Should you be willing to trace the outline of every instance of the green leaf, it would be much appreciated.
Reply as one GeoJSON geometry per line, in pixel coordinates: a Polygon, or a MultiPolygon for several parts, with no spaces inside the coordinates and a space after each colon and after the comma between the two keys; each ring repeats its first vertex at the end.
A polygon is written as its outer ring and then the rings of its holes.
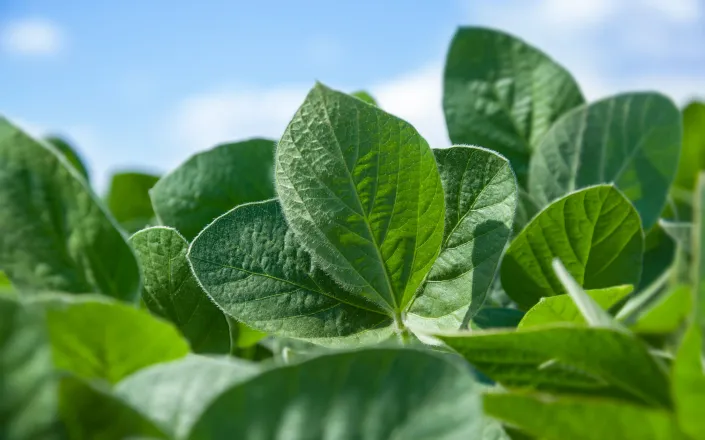
{"type": "Polygon", "coordinates": [[[643,289],[655,282],[673,263],[676,256],[677,246],[675,242],[664,230],[662,226],[662,220],[658,220],[660,221],[649,230],[645,237],[645,248],[642,272],[640,284],[636,290],[638,291],[643,289]]]}
{"type": "Polygon", "coordinates": [[[649,353],[646,347],[632,334],[605,328],[593,328],[564,324],[526,328],[514,331],[498,330],[482,332],[439,335],[438,337],[486,375],[508,387],[545,389],[575,393],[601,393],[610,395],[619,390],[624,397],[657,406],[670,407],[671,403],[668,380],[665,370],[649,353]]]}
{"type": "Polygon", "coordinates": [[[154,222],[154,213],[148,191],[159,181],[159,176],[137,172],[122,172],[113,174],[107,198],[107,204],[112,214],[128,232],[134,232],[154,222]]]}
{"type": "Polygon", "coordinates": [[[189,350],[188,344],[173,326],[166,322],[150,316],[147,312],[122,303],[87,297],[69,297],[63,296],[45,301],[47,324],[55,368],[69,372],[81,378],[90,379],[103,379],[111,383],[115,383],[141,368],[157,363],[176,359],[185,356],[189,350]]]}
{"type": "Polygon", "coordinates": [[[698,325],[691,325],[685,335],[677,352],[675,361],[673,365],[672,378],[673,393],[677,418],[681,427],[685,433],[691,436],[693,440],[705,440],[705,425],[702,411],[705,406],[705,372],[701,348],[703,344],[702,333],[698,325]]]}
{"type": "Polygon", "coordinates": [[[518,195],[518,201],[513,230],[513,234],[515,235],[521,232],[528,223],[533,219],[535,215],[539,213],[541,209],[537,202],[532,199],[528,192],[522,188],[519,188],[518,195]]]}
{"type": "Polygon", "coordinates": [[[141,370],[126,378],[116,385],[115,394],[155,422],[167,433],[177,439],[187,438],[189,432],[202,413],[219,394],[235,384],[250,378],[259,372],[260,368],[253,364],[222,358],[211,358],[193,355],[177,361],[155,365],[141,370]]]}
{"type": "Polygon", "coordinates": [[[584,99],[575,80],[564,68],[538,49],[513,36],[492,29],[460,27],[453,37],[446,60],[444,75],[443,106],[451,143],[480,145],[499,152],[508,158],[522,187],[526,184],[530,156],[540,140],[556,120],[565,112],[583,103],[584,99]]]}
{"type": "Polygon", "coordinates": [[[369,104],[376,106],[378,106],[377,102],[373,96],[367,92],[363,90],[361,90],[351,93],[351,95],[369,104]]]}
{"type": "Polygon", "coordinates": [[[683,132],[683,140],[678,170],[674,183],[675,189],[680,188],[687,190],[692,190],[695,186],[698,175],[705,167],[705,103],[696,101],[692,101],[683,110],[682,114],[683,132]]]}
{"type": "Polygon", "coordinates": [[[684,251],[689,255],[692,254],[692,244],[693,224],[688,222],[676,222],[661,219],[659,224],[666,234],[673,239],[674,242],[684,251]]]}
{"type": "Polygon", "coordinates": [[[434,157],[427,143],[412,126],[402,120],[346,94],[334,91],[319,83],[312,89],[288,126],[277,148],[276,159],[276,187],[289,225],[325,271],[352,292],[349,296],[372,303],[394,314],[396,322],[400,324],[402,312],[409,304],[438,256],[443,236],[444,210],[443,188],[434,157]]]}
{"type": "Polygon", "coordinates": [[[644,238],[638,213],[625,197],[612,185],[600,185],[572,193],[554,202],[537,215],[513,241],[504,256],[501,268],[502,285],[507,294],[524,309],[529,309],[543,297],[567,293],[550,266],[554,258],[559,258],[580,286],[590,290],[628,284],[635,285],[639,282],[644,245],[644,238]]]}
{"type": "Polygon", "coordinates": [[[607,439],[632,440],[686,440],[669,412],[660,409],[656,409],[615,401],[600,399],[555,398],[551,396],[493,393],[484,396],[484,410],[490,415],[518,427],[543,440],[603,440],[607,439]]]}
{"type": "Polygon", "coordinates": [[[159,180],[151,191],[151,196],[154,208],[161,223],[176,228],[189,242],[214,219],[240,204],[269,199],[275,196],[273,177],[273,168],[275,141],[257,138],[240,142],[221,144],[210,150],[194,155],[176,169],[159,180]]]}
{"type": "MultiPolygon", "coordinates": [[[[569,295],[568,294],[542,298],[539,302],[526,313],[519,324],[519,328],[525,328],[548,324],[563,322],[567,322],[581,324],[585,323],[585,319],[569,295]]],[[[601,307],[606,310],[617,303],[633,291],[633,286],[629,285],[626,285],[585,291],[601,307]]]]}
{"type": "Polygon", "coordinates": [[[81,176],[88,182],[90,181],[89,173],[88,170],[80,156],[72,146],[63,138],[56,136],[46,136],[43,141],[49,142],[59,151],[81,176]]]}
{"type": "Polygon", "coordinates": [[[695,287],[694,294],[694,302],[693,313],[695,321],[700,327],[700,331],[705,333],[705,172],[699,174],[696,189],[694,201],[694,223],[692,237],[692,246],[693,257],[692,266],[693,280],[695,287]]]}
{"type": "Polygon", "coordinates": [[[151,227],[138,232],[131,237],[129,241],[135,251],[143,272],[144,282],[143,299],[148,309],[153,313],[173,323],[189,341],[194,353],[230,353],[230,333],[228,324],[222,311],[208,298],[191,271],[186,256],[189,244],[175,229],[166,227],[151,227]]]}
{"type": "Polygon", "coordinates": [[[498,307],[487,307],[481,309],[473,318],[474,327],[481,329],[498,328],[513,328],[518,326],[525,316],[524,312],[515,309],[498,307]]]}
{"type": "Polygon", "coordinates": [[[50,290],[77,293],[96,292],[126,300],[134,300],[140,292],[139,271],[134,255],[111,217],[89,188],[86,182],[53,147],[33,139],[0,117],[0,225],[0,265],[18,290],[50,290]]]}
{"type": "Polygon", "coordinates": [[[644,334],[666,334],[674,332],[681,328],[688,318],[692,309],[692,289],[688,286],[681,285],[667,291],[641,312],[635,322],[630,328],[634,332],[644,334]]]}
{"type": "Polygon", "coordinates": [[[255,329],[281,336],[307,339],[323,344],[336,344],[338,339],[345,338],[351,342],[377,342],[390,336],[393,330],[390,314],[375,304],[351,294],[344,290],[314,264],[286,222],[279,204],[276,200],[242,205],[215,220],[192,243],[188,254],[195,276],[214,302],[227,314],[255,329]]]}
{"type": "Polygon", "coordinates": [[[649,230],[656,222],[664,208],[670,187],[677,169],[682,136],[682,125],[679,111],[670,99],[658,93],[630,93],[616,96],[574,109],[554,124],[539,143],[531,160],[529,171],[529,193],[542,206],[577,189],[604,183],[613,183],[630,199],[641,216],[644,229],[649,230]]]}
{"type": "Polygon", "coordinates": [[[410,326],[436,330],[449,330],[467,326],[468,322],[477,312],[485,300],[499,261],[510,235],[517,202],[517,186],[515,177],[507,160],[493,152],[481,148],[456,146],[448,149],[434,150],[445,194],[445,227],[441,251],[430,272],[423,289],[414,301],[407,315],[407,321],[410,326]]]}
{"type": "Polygon", "coordinates": [[[92,384],[70,376],[62,379],[60,386],[60,410],[69,438],[77,440],[106,440],[136,438],[163,439],[168,438],[156,425],[119,398],[111,394],[109,390],[101,384],[92,384]]]}
{"type": "Polygon", "coordinates": [[[235,432],[242,440],[272,438],[312,439],[316,438],[347,439],[469,439],[480,438],[484,423],[477,386],[469,370],[434,353],[405,349],[378,349],[328,354],[297,364],[270,370],[248,381],[236,385],[220,395],[208,408],[193,429],[189,439],[230,439],[235,432]]]}
{"type": "Polygon", "coordinates": [[[58,438],[56,382],[54,376],[50,347],[43,315],[40,310],[23,305],[11,299],[0,297],[0,397],[0,438],[8,440],[58,438]]]}

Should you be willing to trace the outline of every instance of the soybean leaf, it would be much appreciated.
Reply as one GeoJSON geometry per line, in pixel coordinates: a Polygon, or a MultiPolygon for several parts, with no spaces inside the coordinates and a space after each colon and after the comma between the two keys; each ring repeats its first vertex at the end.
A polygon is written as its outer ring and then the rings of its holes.
{"type": "Polygon", "coordinates": [[[121,172],[113,175],[107,197],[107,204],[112,214],[128,232],[134,232],[154,222],[154,213],[149,195],[149,191],[159,179],[159,176],[137,172],[121,172]]]}
{"type": "Polygon", "coordinates": [[[56,386],[49,342],[43,315],[40,310],[23,305],[14,300],[0,297],[0,397],[0,438],[9,440],[61,438],[58,431],[56,386]]]}
{"type": "MultiPolygon", "coordinates": [[[[562,322],[567,322],[579,324],[585,323],[585,319],[569,295],[568,294],[541,298],[539,302],[526,313],[518,326],[521,328],[533,327],[541,325],[562,322]]],[[[606,310],[617,303],[633,291],[633,286],[629,285],[617,286],[601,289],[589,290],[585,292],[599,305],[606,310]]]]}
{"type": "Polygon", "coordinates": [[[69,376],[62,379],[60,385],[60,410],[69,438],[74,439],[97,440],[106,440],[136,438],[164,439],[168,438],[155,424],[119,398],[115,396],[105,387],[69,376]]]}
{"type": "Polygon", "coordinates": [[[539,143],[531,160],[529,171],[529,193],[542,206],[577,189],[597,184],[614,183],[632,202],[641,216],[644,229],[649,230],[656,222],[664,208],[670,187],[677,169],[682,137],[682,125],[679,111],[670,99],[658,93],[630,93],[616,96],[574,109],[555,123],[539,143]]]}
{"type": "Polygon", "coordinates": [[[497,330],[467,334],[447,334],[437,336],[487,376],[509,387],[545,389],[575,393],[594,393],[612,395],[621,392],[620,396],[656,406],[669,407],[671,403],[668,380],[664,367],[651,357],[646,347],[632,334],[607,328],[585,327],[566,324],[526,328],[514,331],[497,330]]]}
{"type": "Polygon", "coordinates": [[[332,90],[318,83],[310,92],[285,131],[276,151],[276,186],[287,221],[302,243],[326,272],[353,293],[347,296],[370,301],[394,314],[396,323],[401,322],[401,312],[410,302],[438,256],[443,237],[444,207],[443,189],[434,157],[426,141],[406,122],[346,94],[332,90]]]}
{"type": "Polygon", "coordinates": [[[686,440],[670,413],[662,409],[657,409],[605,399],[567,398],[556,398],[551,396],[498,393],[486,394],[483,400],[485,411],[490,415],[518,427],[539,438],[547,440],[603,440],[608,439],[631,440],[686,440]]]}
{"type": "Polygon", "coordinates": [[[696,101],[692,101],[682,110],[683,136],[683,140],[680,159],[677,174],[675,179],[673,192],[676,192],[680,188],[690,192],[695,186],[697,178],[701,170],[705,169],[705,103],[696,101]]]}
{"type": "Polygon", "coordinates": [[[681,328],[688,318],[692,309],[692,289],[688,286],[681,285],[671,289],[667,290],[641,312],[630,327],[633,332],[644,334],[665,334],[674,332],[681,328]]]}
{"type": "Polygon", "coordinates": [[[481,148],[459,146],[434,151],[444,189],[446,209],[444,235],[440,253],[429,274],[423,289],[414,301],[407,315],[407,321],[412,327],[436,330],[448,330],[466,326],[485,300],[499,261],[510,235],[517,201],[517,189],[516,180],[507,160],[495,153],[481,148]]]}
{"type": "Polygon", "coordinates": [[[86,182],[51,145],[34,140],[4,119],[0,118],[0,221],[0,265],[18,290],[51,290],[77,293],[96,292],[126,300],[136,299],[140,289],[140,276],[135,257],[112,218],[89,188],[86,182]]]}
{"type": "Polygon", "coordinates": [[[351,95],[369,104],[373,105],[378,106],[378,104],[374,97],[367,92],[363,90],[361,90],[351,93],[351,95]]]}
{"type": "Polygon", "coordinates": [[[376,342],[390,336],[393,330],[391,314],[374,303],[347,292],[316,266],[287,223],[278,202],[274,200],[242,205],[218,218],[199,234],[191,245],[188,254],[195,276],[217,305],[227,314],[255,329],[281,336],[308,339],[324,344],[337,344],[340,337],[355,342],[376,342]]]}
{"type": "Polygon", "coordinates": [[[530,156],[540,140],[550,127],[562,114],[584,102],[583,97],[575,80],[564,68],[538,49],[511,35],[493,29],[460,27],[453,37],[446,60],[444,75],[443,107],[450,138],[454,144],[472,144],[487,147],[508,157],[522,187],[526,184],[530,156]]]}
{"type": "Polygon", "coordinates": [[[700,327],[701,333],[705,331],[705,172],[698,174],[694,202],[694,221],[691,247],[693,256],[692,267],[694,288],[693,318],[700,327]]]}
{"type": "Polygon", "coordinates": [[[89,173],[88,170],[80,156],[72,146],[64,139],[58,136],[52,135],[44,138],[45,141],[50,143],[59,151],[81,176],[88,182],[90,181],[89,173]]]}
{"type": "Polygon", "coordinates": [[[115,394],[151,419],[172,437],[179,439],[187,438],[189,431],[205,409],[219,394],[235,384],[250,378],[259,372],[260,368],[253,364],[222,358],[212,358],[193,355],[180,360],[156,365],[143,369],[124,379],[115,386],[115,394]]]}
{"type": "Polygon", "coordinates": [[[314,438],[357,439],[441,439],[480,438],[484,423],[477,386],[469,370],[434,353],[405,349],[383,349],[379,348],[346,353],[328,354],[297,364],[270,370],[250,380],[233,386],[222,394],[209,406],[193,428],[189,439],[230,439],[235,431],[241,439],[278,438],[305,439],[314,438]]]}
{"type": "Polygon", "coordinates": [[[554,202],[537,215],[512,242],[504,256],[501,268],[501,279],[504,290],[521,308],[529,309],[543,297],[567,293],[550,266],[554,258],[559,258],[579,284],[586,289],[596,289],[626,284],[635,285],[639,282],[644,245],[644,239],[638,214],[632,205],[613,185],[600,185],[572,193],[554,202]]]}
{"type": "Polygon", "coordinates": [[[677,222],[660,219],[659,224],[666,234],[673,239],[674,242],[685,252],[689,255],[692,254],[692,242],[693,224],[688,222],[677,222]]]}
{"type": "Polygon", "coordinates": [[[238,205],[245,203],[264,200],[275,197],[273,177],[273,167],[275,143],[271,140],[256,138],[244,141],[219,145],[210,150],[194,155],[176,169],[159,180],[150,193],[155,211],[162,224],[174,227],[189,241],[214,219],[238,205]]]}
{"type": "Polygon", "coordinates": [[[535,215],[539,213],[541,209],[537,202],[532,199],[528,192],[521,187],[518,192],[518,201],[513,230],[514,235],[518,234],[529,222],[535,215]]]}
{"type": "Polygon", "coordinates": [[[701,349],[703,344],[702,333],[698,325],[691,325],[685,335],[677,352],[672,373],[672,383],[677,419],[684,432],[691,436],[693,440],[700,440],[705,439],[705,426],[702,419],[702,410],[705,404],[705,371],[701,349]]]}
{"type": "Polygon", "coordinates": [[[57,369],[69,372],[80,378],[91,379],[103,379],[113,384],[142,367],[183,357],[189,352],[189,345],[172,325],[150,315],[146,312],[125,304],[92,297],[79,297],[75,299],[63,296],[41,301],[46,309],[47,325],[54,363],[57,369]]]}
{"type": "Polygon", "coordinates": [[[636,290],[638,291],[643,289],[655,282],[673,263],[676,256],[677,246],[675,241],[666,233],[662,227],[661,220],[647,232],[645,238],[645,249],[643,262],[642,275],[640,280],[640,284],[636,290]]]}
{"type": "Polygon", "coordinates": [[[516,309],[497,307],[483,307],[473,318],[472,323],[475,327],[480,329],[499,328],[512,328],[517,327],[524,318],[525,313],[516,309]]]}
{"type": "Polygon", "coordinates": [[[135,251],[143,272],[144,284],[143,299],[149,311],[173,323],[189,341],[193,351],[197,353],[228,353],[230,349],[230,337],[229,326],[222,311],[208,298],[191,271],[186,256],[189,244],[175,229],[166,227],[151,227],[138,232],[131,237],[129,241],[135,251]]]}

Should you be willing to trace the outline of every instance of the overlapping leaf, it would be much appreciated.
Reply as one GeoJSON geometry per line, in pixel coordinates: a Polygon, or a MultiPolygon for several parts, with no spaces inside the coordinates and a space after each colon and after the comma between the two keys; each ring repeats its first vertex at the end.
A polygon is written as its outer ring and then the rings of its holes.
{"type": "Polygon", "coordinates": [[[541,51],[517,38],[496,30],[480,28],[460,28],[454,36],[446,60],[444,75],[443,107],[451,141],[455,144],[471,144],[483,146],[499,152],[509,159],[521,185],[526,184],[530,156],[541,138],[561,115],[584,102],[582,95],[576,82],[566,70],[541,51]]]}
{"type": "Polygon", "coordinates": [[[529,193],[542,206],[575,190],[592,185],[613,182],[635,206],[641,217],[644,229],[649,230],[656,222],[665,205],[670,186],[675,176],[681,147],[682,129],[680,113],[670,99],[658,93],[629,93],[602,100],[573,110],[556,122],[539,143],[531,160],[529,174],[529,193]]]}
{"type": "Polygon", "coordinates": [[[162,224],[176,228],[187,240],[191,240],[212,220],[240,204],[269,199],[275,196],[273,179],[274,141],[256,138],[244,141],[219,145],[210,150],[194,155],[172,172],[160,179],[151,191],[151,198],[158,217],[162,224]]]}
{"type": "Polygon", "coordinates": [[[76,170],[51,146],[33,139],[0,117],[0,225],[0,266],[19,290],[53,290],[78,293],[96,292],[130,301],[136,298],[140,289],[140,277],[134,255],[111,217],[76,170]]]}
{"type": "Polygon", "coordinates": [[[108,207],[115,218],[128,232],[134,232],[150,224],[155,224],[154,213],[148,191],[159,181],[159,176],[138,172],[121,172],[113,175],[108,193],[106,198],[108,207]]]}
{"type": "Polygon", "coordinates": [[[567,293],[551,269],[553,258],[559,258],[579,284],[586,289],[597,289],[626,284],[638,285],[641,272],[644,242],[639,216],[627,199],[612,185],[601,185],[574,192],[554,202],[535,217],[513,241],[505,254],[501,269],[502,287],[524,310],[531,307],[543,297],[567,293]]]}

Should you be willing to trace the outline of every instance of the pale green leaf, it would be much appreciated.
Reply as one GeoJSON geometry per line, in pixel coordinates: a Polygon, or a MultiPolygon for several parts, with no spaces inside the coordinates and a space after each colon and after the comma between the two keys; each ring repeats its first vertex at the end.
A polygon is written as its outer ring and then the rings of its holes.
{"type": "Polygon", "coordinates": [[[484,302],[494,277],[497,266],[510,235],[517,202],[517,187],[516,180],[507,160],[491,151],[475,147],[456,146],[448,149],[434,150],[445,194],[445,231],[440,253],[429,274],[423,289],[414,301],[407,316],[407,322],[411,327],[438,330],[456,329],[467,324],[484,302]]]}
{"type": "Polygon", "coordinates": [[[662,219],[659,220],[659,224],[666,234],[673,239],[680,248],[690,256],[692,253],[692,242],[693,224],[688,222],[676,222],[662,219]]]}
{"type": "Polygon", "coordinates": [[[37,308],[25,306],[11,299],[0,297],[0,438],[5,440],[48,439],[58,438],[57,409],[57,386],[54,376],[51,351],[43,315],[37,308]]]}
{"type": "Polygon", "coordinates": [[[636,285],[640,278],[644,244],[644,238],[638,213],[625,197],[612,185],[600,185],[575,192],[554,202],[537,215],[511,243],[502,261],[501,272],[502,285],[507,294],[523,308],[528,310],[543,297],[567,293],[550,266],[554,258],[559,258],[579,285],[588,290],[627,284],[636,285]]]}
{"type": "Polygon", "coordinates": [[[629,328],[636,333],[647,334],[667,334],[676,331],[682,327],[689,317],[692,309],[692,289],[688,286],[678,286],[672,289],[666,290],[650,304],[640,311],[634,322],[629,328]]]}
{"type": "Polygon", "coordinates": [[[304,362],[267,371],[248,381],[235,385],[220,395],[206,410],[195,426],[189,438],[193,440],[208,440],[231,439],[234,432],[243,440],[272,438],[357,440],[416,439],[478,439],[485,423],[480,404],[479,389],[469,370],[434,353],[407,349],[369,349],[361,351],[323,355],[304,362]]]}
{"type": "Polygon", "coordinates": [[[396,322],[400,321],[400,314],[411,301],[438,256],[443,237],[444,209],[443,188],[434,157],[427,143],[412,126],[402,120],[346,94],[332,90],[319,83],[312,89],[288,126],[276,150],[276,187],[289,225],[322,268],[338,282],[354,292],[349,296],[372,302],[396,315],[396,322]]]}
{"type": "Polygon", "coordinates": [[[121,172],[113,175],[106,199],[108,207],[115,218],[128,232],[134,232],[154,223],[154,213],[148,191],[159,181],[159,176],[138,172],[121,172]]]}
{"type": "Polygon", "coordinates": [[[60,385],[60,411],[69,439],[83,440],[152,439],[165,439],[169,438],[155,424],[118,397],[111,394],[110,390],[102,384],[92,384],[74,377],[67,376],[62,379],[60,385]]]}
{"type": "Polygon", "coordinates": [[[260,369],[257,365],[225,358],[212,358],[193,355],[177,361],[155,365],[141,370],[126,378],[116,385],[115,394],[155,422],[166,432],[177,439],[186,438],[191,428],[205,409],[219,394],[235,384],[248,379],[258,373],[260,369]]]}
{"type": "MultiPolygon", "coordinates": [[[[533,327],[541,325],[563,322],[567,322],[581,324],[585,323],[585,319],[569,295],[566,294],[549,297],[544,297],[533,307],[525,314],[518,327],[521,328],[533,327]]],[[[601,307],[606,310],[617,303],[633,291],[633,286],[629,285],[626,285],[585,291],[601,307]]]]}
{"type": "Polygon", "coordinates": [[[683,338],[677,353],[672,372],[672,384],[677,418],[684,432],[690,435],[693,440],[705,440],[705,424],[703,420],[703,408],[705,408],[705,371],[702,353],[703,340],[700,328],[696,325],[691,325],[683,338]]]}
{"type": "Polygon", "coordinates": [[[530,194],[542,206],[577,189],[604,183],[614,183],[634,205],[641,217],[644,229],[649,230],[656,222],[664,208],[670,187],[677,169],[682,137],[682,125],[679,111],[670,99],[658,93],[628,93],[605,99],[573,110],[556,122],[541,140],[531,159],[528,185],[530,194]]]}
{"type": "Polygon", "coordinates": [[[0,210],[0,265],[18,290],[51,290],[77,293],[96,292],[126,300],[135,300],[140,290],[139,270],[134,255],[116,224],[79,174],[51,145],[34,140],[4,119],[0,118],[0,210]]]}
{"type": "Polygon", "coordinates": [[[55,367],[86,379],[103,379],[111,383],[115,383],[133,372],[150,365],[180,358],[186,355],[189,350],[188,344],[173,326],[166,322],[151,316],[147,312],[122,303],[87,297],[72,297],[61,296],[41,302],[46,309],[47,325],[55,367]]]}
{"type": "Polygon", "coordinates": [[[349,293],[343,289],[315,265],[289,227],[276,200],[242,205],[221,216],[199,234],[191,245],[188,255],[195,275],[208,294],[224,312],[255,329],[281,336],[307,339],[323,344],[335,344],[339,338],[349,339],[349,343],[376,342],[390,336],[393,330],[391,314],[374,303],[349,293]]]}
{"type": "Polygon", "coordinates": [[[176,169],[160,179],[150,192],[155,211],[161,223],[176,228],[189,242],[214,219],[240,204],[269,199],[275,196],[273,168],[275,141],[255,138],[239,142],[218,145],[212,149],[194,155],[176,169]]]}
{"type": "Polygon", "coordinates": [[[189,244],[175,229],[166,227],[153,227],[137,232],[129,240],[134,249],[142,269],[144,281],[143,299],[148,309],[153,313],[173,323],[189,341],[193,351],[197,353],[230,353],[230,336],[229,327],[224,315],[200,287],[189,266],[186,256],[189,244]]]}
{"type": "Polygon", "coordinates": [[[512,425],[517,426],[540,439],[546,440],[686,440],[669,411],[603,399],[556,398],[552,396],[498,393],[486,394],[483,400],[485,411],[490,415],[512,425]]]}
{"type": "Polygon", "coordinates": [[[509,159],[521,185],[526,185],[529,160],[533,150],[549,128],[563,113],[583,103],[584,99],[576,82],[567,71],[548,56],[536,48],[515,37],[493,29],[460,27],[454,36],[447,55],[444,73],[443,107],[451,141],[455,144],[470,144],[483,146],[499,152],[509,159]]]}
{"type": "Polygon", "coordinates": [[[369,104],[373,105],[378,106],[377,102],[371,94],[363,90],[360,90],[355,92],[351,93],[351,95],[369,104]]]}
{"type": "Polygon", "coordinates": [[[593,328],[564,324],[527,328],[514,331],[502,330],[468,333],[449,334],[436,336],[455,350],[484,374],[510,388],[530,388],[579,393],[614,395],[662,407],[670,407],[669,384],[665,368],[652,358],[644,344],[630,333],[604,328],[593,328]]]}

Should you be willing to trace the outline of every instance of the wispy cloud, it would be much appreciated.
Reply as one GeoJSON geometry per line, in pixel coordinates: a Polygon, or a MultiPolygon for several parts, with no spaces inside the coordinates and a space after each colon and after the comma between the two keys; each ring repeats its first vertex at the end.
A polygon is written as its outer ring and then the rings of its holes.
{"type": "Polygon", "coordinates": [[[57,24],[45,19],[39,18],[28,18],[10,21],[0,25],[0,45],[3,51],[10,54],[29,56],[48,56],[55,55],[63,51],[65,48],[67,40],[65,33],[57,24]]]}

